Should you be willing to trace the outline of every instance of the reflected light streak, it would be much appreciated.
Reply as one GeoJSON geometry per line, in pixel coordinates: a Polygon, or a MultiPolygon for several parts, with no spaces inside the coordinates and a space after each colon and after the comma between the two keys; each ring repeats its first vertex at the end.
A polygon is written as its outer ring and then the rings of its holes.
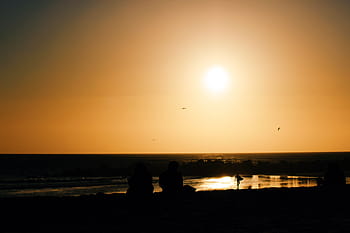
{"type": "MultiPolygon", "coordinates": [[[[74,196],[94,194],[101,192],[106,194],[119,193],[125,193],[128,187],[126,179],[123,181],[116,183],[114,179],[113,179],[110,184],[105,184],[89,186],[81,186],[80,181],[75,184],[77,186],[69,187],[59,187],[45,188],[35,187],[35,183],[32,188],[22,189],[19,187],[15,189],[2,189],[0,193],[0,197],[27,196],[74,196]]],[[[316,181],[317,177],[299,176],[281,176],[259,175],[240,175],[244,178],[241,182],[240,189],[282,188],[305,187],[314,187],[318,184],[316,181]]],[[[223,177],[207,177],[203,178],[193,177],[184,177],[184,184],[193,186],[198,191],[223,190],[232,189],[236,189],[236,181],[234,176],[225,176],[223,177]]],[[[158,180],[155,176],[153,184],[155,192],[160,192],[162,191],[159,185],[158,180]]],[[[346,177],[346,183],[350,185],[350,177],[346,177]]],[[[47,183],[49,186],[50,182],[47,183]]]]}
{"type": "Polygon", "coordinates": [[[203,190],[219,190],[232,189],[234,184],[235,184],[234,177],[226,176],[225,177],[215,178],[204,178],[201,185],[197,188],[198,191],[203,190]]]}

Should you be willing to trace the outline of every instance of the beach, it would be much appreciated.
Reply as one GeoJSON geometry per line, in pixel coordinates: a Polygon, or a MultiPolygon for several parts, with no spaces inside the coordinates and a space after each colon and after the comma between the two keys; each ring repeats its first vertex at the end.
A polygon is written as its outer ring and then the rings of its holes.
{"type": "Polygon", "coordinates": [[[331,153],[329,154],[310,154],[306,156],[283,154],[278,158],[274,155],[258,155],[252,160],[238,159],[237,155],[215,158],[198,158],[191,154],[186,161],[181,157],[158,157],[105,155],[101,157],[96,155],[63,155],[54,157],[33,155],[3,156],[1,165],[0,204],[3,214],[1,232],[88,232],[204,232],[273,233],[294,232],[298,233],[309,232],[347,232],[350,227],[350,203],[348,199],[350,195],[349,168],[349,153],[331,153]],[[184,185],[189,185],[195,188],[197,192],[187,193],[174,199],[169,199],[162,197],[158,176],[166,167],[168,162],[175,158],[182,162],[180,168],[184,175],[184,185]],[[129,199],[125,193],[128,187],[127,181],[137,162],[145,162],[153,175],[154,194],[151,199],[143,200],[129,199]],[[329,162],[336,162],[344,171],[347,185],[342,188],[332,187],[326,188],[318,186],[318,178],[324,176],[329,162]],[[243,179],[238,188],[235,176],[238,171],[249,173],[240,173],[243,179]],[[263,171],[270,172],[265,174],[257,173],[263,171]]]}
{"type": "Polygon", "coordinates": [[[160,193],[155,193],[152,200],[144,201],[137,201],[128,199],[125,194],[107,194],[87,195],[76,197],[28,197],[6,198],[0,199],[2,210],[4,214],[2,226],[3,232],[155,232],[277,232],[347,232],[350,227],[350,203],[348,199],[350,192],[350,188],[348,184],[345,188],[328,190],[317,188],[275,188],[250,190],[203,191],[192,193],[180,198],[170,200],[162,198],[160,193]]]}

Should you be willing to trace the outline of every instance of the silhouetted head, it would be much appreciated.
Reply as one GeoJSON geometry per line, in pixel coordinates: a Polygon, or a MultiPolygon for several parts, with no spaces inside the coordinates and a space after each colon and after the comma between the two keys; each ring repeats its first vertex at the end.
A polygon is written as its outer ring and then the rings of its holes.
{"type": "Polygon", "coordinates": [[[179,167],[179,163],[175,161],[171,161],[168,165],[168,170],[173,171],[177,171],[178,167],[179,167]]]}
{"type": "Polygon", "coordinates": [[[328,163],[328,171],[336,171],[340,170],[338,163],[332,162],[330,163],[328,163]]]}
{"type": "Polygon", "coordinates": [[[337,162],[332,162],[328,164],[328,169],[325,174],[324,177],[324,183],[325,187],[340,187],[346,184],[346,179],[344,173],[337,162]]]}
{"type": "Polygon", "coordinates": [[[145,164],[143,163],[137,163],[135,169],[135,174],[143,174],[148,172],[148,170],[145,164]]]}

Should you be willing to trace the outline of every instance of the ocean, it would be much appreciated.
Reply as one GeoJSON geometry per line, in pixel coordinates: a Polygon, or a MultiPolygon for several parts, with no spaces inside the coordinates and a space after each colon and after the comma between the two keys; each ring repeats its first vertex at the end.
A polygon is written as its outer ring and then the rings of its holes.
{"type": "MultiPolygon", "coordinates": [[[[350,152],[328,152],[326,153],[262,153],[236,154],[212,153],[182,154],[93,154],[83,154],[26,155],[0,155],[0,197],[29,196],[75,196],[102,193],[108,194],[115,193],[125,193],[128,187],[127,178],[132,174],[134,165],[143,161],[149,168],[153,176],[153,183],[155,192],[160,192],[161,190],[158,184],[158,175],[166,169],[168,161],[179,161],[181,170],[184,175],[184,184],[193,186],[197,191],[238,189],[234,174],[240,173],[243,178],[239,188],[244,189],[278,188],[285,187],[312,187],[317,185],[317,178],[322,176],[326,169],[328,163],[333,162],[340,164],[342,170],[349,176],[350,166],[350,152]]],[[[347,183],[350,183],[350,177],[346,177],[347,183]]]]}

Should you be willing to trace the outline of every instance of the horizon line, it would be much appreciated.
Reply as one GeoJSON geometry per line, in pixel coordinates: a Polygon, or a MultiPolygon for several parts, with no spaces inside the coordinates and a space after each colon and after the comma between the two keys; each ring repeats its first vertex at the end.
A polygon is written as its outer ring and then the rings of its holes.
{"type": "Polygon", "coordinates": [[[350,150],[345,150],[341,151],[291,151],[285,152],[287,151],[261,152],[115,152],[82,152],[76,153],[78,152],[68,153],[34,153],[0,153],[0,155],[177,155],[204,154],[218,155],[235,154],[248,154],[246,155],[253,154],[301,154],[322,153],[350,153],[350,150]]]}

